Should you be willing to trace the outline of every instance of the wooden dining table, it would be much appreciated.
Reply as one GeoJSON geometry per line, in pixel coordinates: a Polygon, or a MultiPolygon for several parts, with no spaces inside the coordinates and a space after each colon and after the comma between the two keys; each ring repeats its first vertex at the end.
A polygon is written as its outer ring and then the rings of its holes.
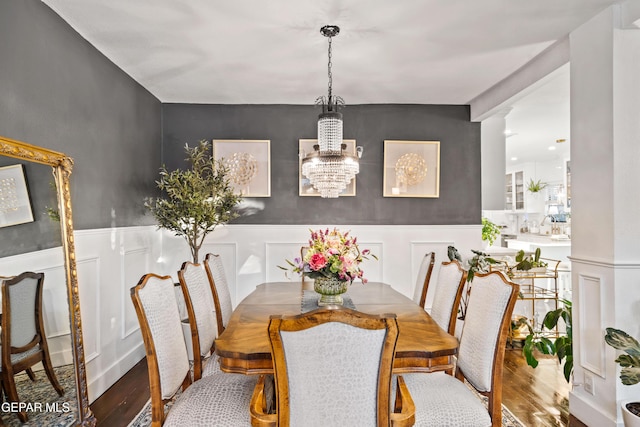
{"type": "MultiPolygon", "coordinates": [[[[224,331],[215,341],[215,351],[219,358],[221,370],[225,372],[247,374],[266,374],[273,373],[273,367],[268,330],[270,315],[301,315],[303,290],[307,289],[312,290],[312,282],[271,282],[261,284],[236,307],[224,331]]],[[[399,331],[394,362],[394,373],[429,372],[452,368],[452,358],[457,352],[458,340],[444,330],[417,304],[385,283],[370,282],[366,284],[355,283],[351,285],[345,295],[351,300],[356,310],[371,314],[396,313],[399,331]]]]}

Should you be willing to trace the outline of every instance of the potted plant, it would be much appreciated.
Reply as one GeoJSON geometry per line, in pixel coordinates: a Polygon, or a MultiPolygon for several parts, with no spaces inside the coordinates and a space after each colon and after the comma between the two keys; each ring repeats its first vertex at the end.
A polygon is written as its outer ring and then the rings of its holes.
{"type": "MultiPolygon", "coordinates": [[[[640,345],[637,340],[629,335],[624,331],[612,328],[606,328],[605,342],[615,349],[624,351],[624,354],[620,354],[614,361],[621,366],[620,379],[623,385],[634,385],[640,383],[640,345]]],[[[640,401],[624,401],[621,405],[624,423],[626,427],[636,427],[640,426],[640,401]]]]}
{"type": "Polygon", "coordinates": [[[496,239],[500,232],[500,228],[494,223],[488,219],[482,216],[482,240],[488,242],[488,246],[491,246],[496,239]]]}
{"type": "Polygon", "coordinates": [[[535,356],[535,351],[549,355],[556,355],[560,364],[562,364],[564,359],[563,373],[565,378],[568,383],[570,382],[573,369],[572,336],[572,305],[571,301],[560,299],[563,305],[557,309],[548,312],[545,316],[542,323],[544,329],[537,331],[533,328],[525,317],[519,318],[517,322],[512,323],[512,329],[517,329],[524,324],[528,328],[529,332],[523,344],[523,353],[528,365],[534,368],[537,367],[539,362],[535,356]],[[560,318],[564,321],[566,330],[565,334],[558,336],[555,340],[551,340],[549,336],[554,332],[558,325],[560,318]]]}
{"type": "Polygon", "coordinates": [[[206,141],[201,141],[194,149],[185,144],[186,159],[192,166],[188,169],[180,169],[168,172],[164,164],[160,169],[160,178],[156,183],[158,188],[164,193],[162,197],[145,199],[145,205],[155,217],[158,222],[158,227],[173,231],[175,235],[183,237],[188,243],[194,263],[199,263],[199,251],[207,234],[213,231],[218,225],[226,223],[239,215],[232,210],[241,199],[241,195],[234,192],[229,177],[229,171],[221,161],[215,161],[212,156],[210,144],[206,141]]]}
{"type": "Polygon", "coordinates": [[[531,178],[527,186],[527,190],[532,193],[538,193],[548,186],[548,184],[539,180],[535,181],[531,178]]]}
{"type": "Polygon", "coordinates": [[[513,267],[511,271],[527,271],[531,273],[542,273],[546,272],[548,264],[540,259],[541,253],[541,248],[536,248],[533,256],[529,255],[525,255],[525,251],[521,250],[516,254],[516,259],[517,264],[513,267]]]}

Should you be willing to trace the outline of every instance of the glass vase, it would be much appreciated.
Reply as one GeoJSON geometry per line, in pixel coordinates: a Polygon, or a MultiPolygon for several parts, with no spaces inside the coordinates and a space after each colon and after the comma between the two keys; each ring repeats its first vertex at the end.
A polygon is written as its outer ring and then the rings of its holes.
{"type": "Polygon", "coordinates": [[[315,279],[314,284],[314,289],[316,293],[320,294],[320,297],[318,301],[318,306],[339,305],[343,305],[343,299],[341,295],[346,292],[349,282],[340,279],[336,277],[320,277],[315,279]]]}

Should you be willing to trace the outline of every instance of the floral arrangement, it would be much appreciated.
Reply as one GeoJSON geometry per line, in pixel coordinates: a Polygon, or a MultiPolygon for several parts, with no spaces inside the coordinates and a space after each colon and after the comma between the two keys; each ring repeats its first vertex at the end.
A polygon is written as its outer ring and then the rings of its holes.
{"type": "MultiPolygon", "coordinates": [[[[321,277],[335,277],[343,281],[351,282],[356,279],[360,279],[364,283],[368,282],[363,276],[363,271],[360,267],[361,262],[370,256],[377,259],[368,249],[360,250],[357,244],[357,237],[349,237],[349,232],[343,233],[335,228],[330,231],[329,229],[316,231],[310,230],[311,235],[307,249],[302,258],[295,258],[293,262],[286,260],[293,272],[299,273],[314,279],[321,277]]],[[[278,266],[282,269],[289,270],[289,268],[278,266]]]]}

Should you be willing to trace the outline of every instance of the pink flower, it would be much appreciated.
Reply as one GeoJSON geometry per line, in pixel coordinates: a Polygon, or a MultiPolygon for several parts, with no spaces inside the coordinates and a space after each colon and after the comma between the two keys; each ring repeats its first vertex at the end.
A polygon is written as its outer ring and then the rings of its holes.
{"type": "Polygon", "coordinates": [[[324,256],[323,254],[314,254],[309,261],[309,264],[312,270],[316,271],[321,269],[326,266],[327,262],[327,260],[324,256]]]}

